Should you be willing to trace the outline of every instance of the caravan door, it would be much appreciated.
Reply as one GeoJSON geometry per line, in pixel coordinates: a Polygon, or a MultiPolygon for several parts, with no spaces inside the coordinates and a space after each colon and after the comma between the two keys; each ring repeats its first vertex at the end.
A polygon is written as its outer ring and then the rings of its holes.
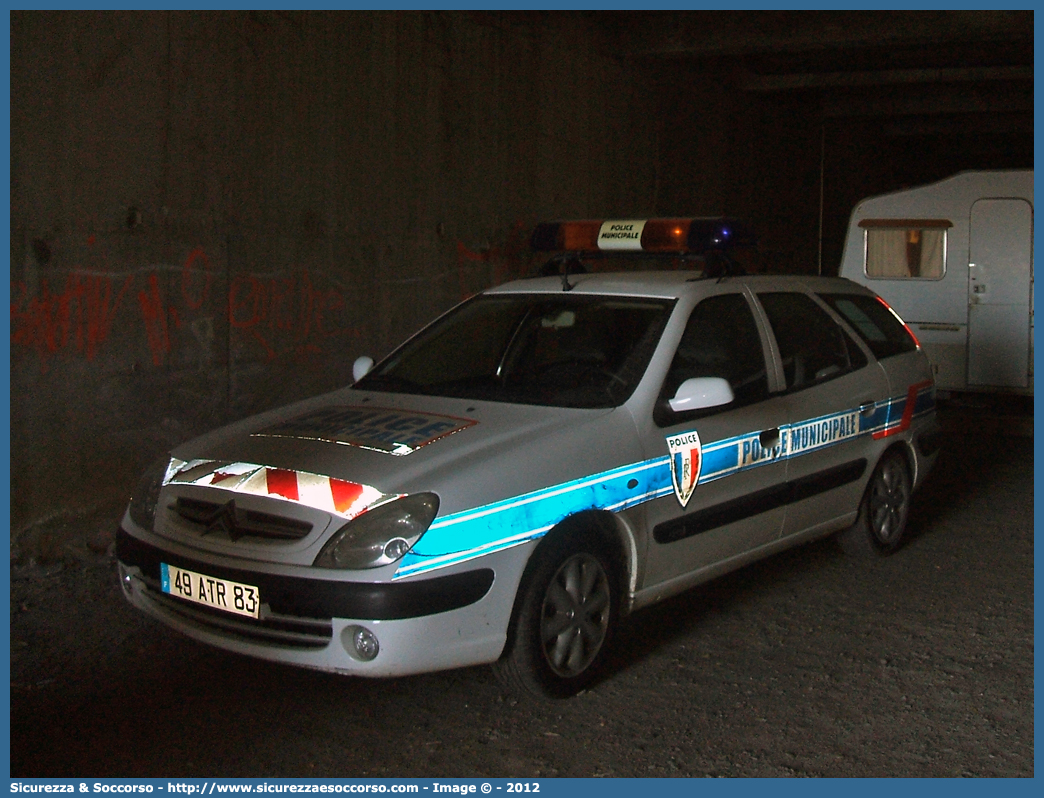
{"type": "Polygon", "coordinates": [[[992,386],[1022,388],[1029,387],[1030,329],[1032,266],[1032,206],[1023,199],[981,199],[972,204],[969,234],[968,336],[967,381],[969,386],[992,386]]]}

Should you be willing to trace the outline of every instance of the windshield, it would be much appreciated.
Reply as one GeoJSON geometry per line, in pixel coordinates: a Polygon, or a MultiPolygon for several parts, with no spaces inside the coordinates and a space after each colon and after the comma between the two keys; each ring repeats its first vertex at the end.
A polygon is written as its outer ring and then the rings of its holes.
{"type": "Polygon", "coordinates": [[[465,303],[409,341],[355,385],[358,389],[564,407],[599,408],[618,406],[630,396],[642,376],[675,302],[663,300],[597,296],[504,294],[479,296],[465,303]]]}

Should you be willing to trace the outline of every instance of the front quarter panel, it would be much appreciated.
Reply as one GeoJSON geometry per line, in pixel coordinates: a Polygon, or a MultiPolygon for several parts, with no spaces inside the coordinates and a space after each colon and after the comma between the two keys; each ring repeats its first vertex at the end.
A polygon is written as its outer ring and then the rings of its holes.
{"type": "Polygon", "coordinates": [[[509,449],[477,453],[458,474],[444,477],[439,491],[449,512],[440,515],[401,563],[395,578],[431,572],[492,553],[537,540],[570,516],[590,510],[617,512],[647,501],[649,489],[645,475],[650,469],[643,457],[629,412],[623,407],[577,421],[540,437],[518,442],[509,449]]]}

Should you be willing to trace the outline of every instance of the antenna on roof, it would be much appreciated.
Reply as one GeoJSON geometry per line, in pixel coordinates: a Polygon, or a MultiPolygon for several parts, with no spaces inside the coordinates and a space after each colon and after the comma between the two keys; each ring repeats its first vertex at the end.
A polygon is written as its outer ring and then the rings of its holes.
{"type": "Polygon", "coordinates": [[[746,274],[746,270],[725,251],[721,249],[715,248],[707,251],[705,255],[705,266],[703,272],[703,277],[711,279],[717,278],[720,282],[729,276],[740,276],[746,274]]]}
{"type": "Polygon", "coordinates": [[[569,258],[564,261],[561,278],[562,276],[562,287],[564,292],[572,290],[575,284],[570,284],[568,279],[571,266],[575,265],[580,266],[579,262],[574,258],[569,258]]]}
{"type": "Polygon", "coordinates": [[[571,291],[577,283],[569,283],[569,274],[583,274],[587,272],[586,267],[575,254],[570,253],[556,256],[547,261],[539,271],[540,276],[561,276],[563,291],[571,291]]]}

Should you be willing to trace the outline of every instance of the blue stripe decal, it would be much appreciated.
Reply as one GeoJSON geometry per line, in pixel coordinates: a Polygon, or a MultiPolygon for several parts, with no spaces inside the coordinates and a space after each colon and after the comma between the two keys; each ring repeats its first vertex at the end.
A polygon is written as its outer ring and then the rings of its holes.
{"type": "MultiPolygon", "coordinates": [[[[618,511],[673,494],[669,455],[653,458],[436,519],[412,550],[403,559],[393,578],[397,579],[445,567],[538,539],[570,515],[589,509],[618,511]]],[[[906,395],[879,402],[865,416],[858,409],[824,416],[780,427],[780,445],[770,450],[761,448],[758,431],[707,444],[703,449],[699,485],[763,465],[817,451],[864,435],[879,433],[900,424],[908,400],[906,395]]],[[[915,405],[915,418],[935,411],[934,386],[919,392],[915,405]]]]}
{"type": "Polygon", "coordinates": [[[630,465],[437,519],[403,561],[396,574],[396,578],[484,555],[540,537],[568,516],[586,509],[622,510],[649,500],[672,490],[668,459],[663,457],[630,465]]]}
{"type": "Polygon", "coordinates": [[[935,394],[934,389],[926,389],[919,392],[916,399],[914,413],[914,417],[917,417],[935,409],[935,394]]]}

